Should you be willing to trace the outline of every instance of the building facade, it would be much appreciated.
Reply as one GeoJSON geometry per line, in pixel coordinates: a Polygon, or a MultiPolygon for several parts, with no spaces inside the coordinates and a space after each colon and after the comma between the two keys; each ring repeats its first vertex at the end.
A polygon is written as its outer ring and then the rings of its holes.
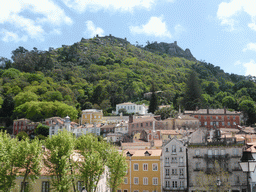
{"type": "Polygon", "coordinates": [[[160,159],[162,151],[162,150],[157,149],[159,150],[126,150],[124,151],[124,155],[126,155],[126,161],[128,165],[127,175],[124,178],[124,183],[119,187],[121,188],[117,191],[120,192],[160,192],[161,190],[161,163],[160,159]]]}
{"type": "Polygon", "coordinates": [[[84,123],[90,124],[97,123],[101,123],[103,118],[103,112],[102,110],[92,109],[86,109],[88,110],[84,110],[82,111],[81,120],[81,124],[86,124],[84,123]]]}
{"type": "Polygon", "coordinates": [[[186,148],[182,142],[174,137],[174,138],[168,141],[162,148],[163,172],[162,170],[162,187],[164,192],[167,191],[187,191],[187,169],[186,152],[186,148]]]}
{"type": "Polygon", "coordinates": [[[225,108],[223,109],[203,109],[192,111],[184,111],[185,116],[186,115],[190,115],[192,117],[199,119],[199,126],[208,128],[208,129],[216,127],[217,128],[237,128],[239,124],[240,126],[242,115],[242,113],[237,111],[229,111],[225,108]]]}
{"type": "Polygon", "coordinates": [[[239,192],[246,191],[247,185],[247,175],[241,169],[238,162],[239,162],[241,158],[244,145],[234,142],[228,143],[223,140],[217,142],[204,144],[190,144],[188,147],[188,169],[189,177],[188,181],[189,191],[206,191],[210,190],[226,191],[239,192]],[[219,185],[217,184],[219,181],[219,185]]]}
{"type": "Polygon", "coordinates": [[[29,135],[34,133],[34,131],[37,127],[39,123],[37,122],[32,122],[31,120],[23,118],[24,119],[18,119],[13,121],[13,135],[17,135],[19,132],[23,131],[27,133],[29,135]]]}
{"type": "Polygon", "coordinates": [[[128,113],[133,114],[131,113],[136,114],[147,114],[147,112],[148,108],[144,105],[145,104],[139,105],[129,102],[125,103],[117,104],[116,107],[116,114],[119,114],[119,110],[121,109],[125,109],[127,112],[128,113]]]}

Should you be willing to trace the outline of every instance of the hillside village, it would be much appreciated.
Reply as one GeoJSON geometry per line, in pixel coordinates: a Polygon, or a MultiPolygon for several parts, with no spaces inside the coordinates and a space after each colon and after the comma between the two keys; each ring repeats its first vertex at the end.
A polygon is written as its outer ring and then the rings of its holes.
{"type": "MultiPolygon", "coordinates": [[[[67,115],[65,118],[57,117],[46,118],[43,124],[49,126],[49,138],[65,129],[77,137],[79,137],[83,134],[94,134],[98,136],[102,136],[107,142],[113,143],[126,158],[128,169],[127,174],[124,178],[124,183],[119,187],[118,192],[139,191],[191,191],[204,190],[205,185],[198,183],[198,177],[207,177],[212,174],[216,173],[216,177],[214,181],[210,180],[205,181],[209,185],[214,185],[220,176],[216,172],[216,168],[227,174],[223,181],[228,183],[219,187],[225,189],[230,189],[233,191],[242,191],[247,188],[247,175],[242,170],[239,164],[241,158],[245,147],[249,148],[256,147],[256,130],[252,127],[241,126],[241,121],[244,115],[238,111],[230,111],[226,109],[200,109],[181,112],[181,110],[175,118],[168,118],[162,121],[160,116],[147,113],[147,107],[144,105],[138,105],[131,103],[121,103],[116,106],[117,112],[113,112],[118,116],[104,116],[102,110],[92,109],[83,110],[79,123],[72,122],[67,115]],[[126,108],[129,112],[138,115],[123,116],[122,112],[118,115],[118,109],[126,108]]],[[[16,119],[13,124],[13,135],[17,135],[20,131],[24,131],[29,134],[33,132],[39,122],[33,122],[27,119],[16,119]]],[[[102,184],[107,190],[107,182],[102,184]]],[[[255,181],[251,180],[252,189],[255,181]]]]}
{"type": "Polygon", "coordinates": [[[96,37],[89,39],[82,38],[80,42],[41,52],[35,48],[30,51],[21,46],[12,52],[12,61],[1,57],[0,80],[0,128],[1,138],[0,157],[3,176],[13,175],[0,181],[0,190],[8,185],[15,191],[26,190],[47,192],[51,190],[66,191],[82,191],[84,186],[87,191],[147,192],[186,191],[245,191],[249,189],[256,191],[256,173],[244,172],[239,164],[246,151],[256,159],[256,104],[256,90],[255,77],[238,75],[225,73],[220,67],[196,59],[188,49],[183,50],[177,43],[148,42],[147,46],[131,45],[126,38],[118,38],[111,35],[103,37],[96,37]],[[8,166],[5,155],[13,159],[7,148],[18,154],[17,150],[9,146],[18,145],[20,150],[30,143],[40,147],[37,164],[41,164],[40,171],[29,171],[30,166],[8,166]],[[53,169],[60,158],[65,162],[61,173],[53,169]],[[68,175],[64,182],[54,180],[58,175],[68,175]],[[98,165],[98,171],[92,172],[96,166],[92,163],[98,165]],[[85,160],[91,158],[92,162],[85,160]],[[95,163],[93,159],[100,160],[95,163]],[[119,166],[114,166],[120,161],[119,166]]]}

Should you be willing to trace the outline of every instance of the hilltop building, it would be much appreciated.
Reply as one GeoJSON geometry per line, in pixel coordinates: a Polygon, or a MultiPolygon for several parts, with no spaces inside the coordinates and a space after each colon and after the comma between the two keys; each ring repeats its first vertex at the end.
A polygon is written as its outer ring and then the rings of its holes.
{"type": "Polygon", "coordinates": [[[121,109],[125,109],[127,112],[128,113],[133,114],[131,113],[136,114],[147,114],[147,112],[148,108],[144,105],[145,104],[139,105],[129,102],[125,103],[117,104],[116,107],[116,114],[119,114],[119,110],[121,109]]]}
{"type": "Polygon", "coordinates": [[[229,111],[225,108],[223,109],[201,109],[193,111],[184,111],[185,116],[186,115],[190,115],[192,117],[199,119],[199,126],[202,127],[209,128],[207,129],[214,128],[237,128],[238,125],[240,125],[242,116],[242,113],[237,111],[229,111]]]}
{"type": "Polygon", "coordinates": [[[102,121],[103,116],[103,112],[102,110],[92,109],[85,109],[87,110],[83,110],[82,113],[81,120],[81,124],[83,124],[88,123],[86,124],[101,123],[102,121]]]}

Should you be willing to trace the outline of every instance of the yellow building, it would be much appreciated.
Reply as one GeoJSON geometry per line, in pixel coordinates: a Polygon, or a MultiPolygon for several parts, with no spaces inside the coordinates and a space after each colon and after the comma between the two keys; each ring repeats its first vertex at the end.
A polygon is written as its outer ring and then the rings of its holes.
{"type": "Polygon", "coordinates": [[[161,163],[160,159],[162,152],[162,150],[158,149],[156,150],[125,150],[124,153],[126,156],[126,160],[128,164],[128,169],[127,174],[124,178],[124,185],[123,183],[118,191],[119,192],[160,192],[161,190],[161,163]]]}
{"type": "Polygon", "coordinates": [[[86,124],[100,123],[102,122],[103,114],[102,110],[92,109],[86,109],[88,110],[83,110],[82,113],[81,120],[81,124],[83,124],[88,123],[86,124]]]}

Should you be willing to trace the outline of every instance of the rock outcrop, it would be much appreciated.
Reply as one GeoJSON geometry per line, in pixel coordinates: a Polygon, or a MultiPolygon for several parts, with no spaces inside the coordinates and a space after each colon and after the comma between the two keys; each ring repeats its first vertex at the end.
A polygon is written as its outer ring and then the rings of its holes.
{"type": "Polygon", "coordinates": [[[186,49],[185,51],[177,45],[177,41],[174,41],[174,43],[166,43],[162,42],[158,43],[156,42],[149,44],[143,48],[146,50],[152,52],[158,52],[164,54],[168,54],[172,56],[183,57],[189,60],[196,61],[196,59],[191,53],[189,49],[186,49]]]}

